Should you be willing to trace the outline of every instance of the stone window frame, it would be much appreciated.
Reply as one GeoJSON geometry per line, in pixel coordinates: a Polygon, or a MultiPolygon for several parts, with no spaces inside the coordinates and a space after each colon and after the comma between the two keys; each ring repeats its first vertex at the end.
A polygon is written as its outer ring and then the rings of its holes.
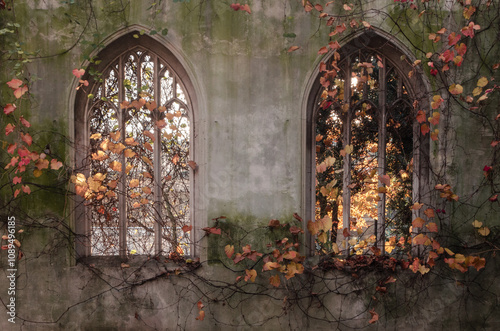
{"type": "MultiPolygon", "coordinates": [[[[405,45],[400,42],[394,37],[378,29],[372,31],[357,33],[352,35],[341,42],[341,47],[338,51],[342,59],[346,58],[355,52],[370,50],[381,55],[390,62],[394,69],[404,77],[405,85],[413,99],[419,101],[418,109],[430,110],[429,93],[430,85],[420,68],[412,65],[416,59],[405,45]],[[408,72],[415,70],[414,75],[409,79],[408,72]]],[[[303,173],[304,190],[303,199],[303,210],[307,220],[315,220],[316,195],[315,190],[316,170],[315,154],[315,133],[317,102],[322,89],[320,82],[319,62],[324,60],[325,64],[333,56],[331,51],[319,59],[309,81],[306,85],[303,103],[304,114],[303,119],[303,141],[304,151],[303,160],[305,165],[303,173]]],[[[430,201],[429,191],[430,161],[430,136],[420,134],[420,127],[415,118],[413,125],[413,167],[412,201],[429,205],[430,201]]],[[[304,239],[306,252],[310,255],[315,255],[314,237],[306,233],[304,239]]],[[[377,246],[384,255],[385,240],[377,238],[377,246]]],[[[412,211],[412,219],[423,216],[423,209],[412,211]]],[[[342,218],[342,228],[339,223],[339,233],[345,227],[350,225],[348,219],[342,218]]],[[[423,253],[422,248],[413,246],[412,250],[414,254],[419,255],[423,253]]],[[[419,233],[420,229],[413,229],[412,236],[419,233]]],[[[347,255],[348,248],[342,249],[343,255],[347,255]]],[[[413,110],[416,116],[417,110],[413,110]]]]}
{"type": "MultiPolygon", "coordinates": [[[[167,64],[168,68],[181,83],[187,99],[190,128],[190,144],[189,149],[190,159],[196,161],[196,139],[198,131],[195,116],[199,105],[197,97],[197,90],[185,64],[181,63],[179,54],[174,52],[164,40],[144,34],[132,27],[118,33],[103,49],[95,53],[100,62],[94,68],[96,72],[103,72],[106,68],[113,61],[136,47],[140,47],[155,55],[167,64]]],[[[89,146],[89,136],[88,91],[80,88],[74,96],[74,103],[72,102],[74,109],[73,117],[74,125],[73,131],[75,144],[74,149],[74,163],[75,169],[84,169],[85,176],[89,174],[88,156],[89,146]]],[[[85,200],[77,195],[74,202],[75,251],[77,259],[91,257],[91,245],[90,236],[92,228],[88,210],[84,205],[85,200]]],[[[189,196],[191,234],[190,253],[196,257],[198,253],[194,243],[199,240],[198,227],[195,223],[196,213],[200,208],[195,208],[199,190],[198,167],[194,169],[189,167],[189,196]]],[[[123,234],[121,234],[119,254],[115,255],[123,259],[127,259],[126,247],[123,241],[123,234]]],[[[90,88],[96,83],[87,70],[83,79],[88,80],[90,88]]],[[[155,254],[159,253],[159,245],[155,242],[155,254]]],[[[98,255],[92,257],[104,257],[98,255]]]]}

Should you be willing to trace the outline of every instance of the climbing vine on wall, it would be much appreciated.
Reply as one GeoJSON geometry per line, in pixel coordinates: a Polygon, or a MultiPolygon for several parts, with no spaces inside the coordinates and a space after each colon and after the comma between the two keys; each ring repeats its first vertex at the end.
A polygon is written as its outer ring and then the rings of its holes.
{"type": "MultiPolygon", "coordinates": [[[[179,241],[175,239],[167,256],[150,254],[148,258],[156,261],[164,267],[159,273],[135,282],[127,280],[122,288],[138,287],[161,278],[177,277],[194,281],[178,292],[188,291],[203,299],[193,301],[193,319],[203,321],[216,303],[225,302],[232,308],[242,306],[244,301],[235,298],[235,293],[256,297],[264,295],[283,305],[284,315],[297,307],[310,318],[336,322],[341,326],[354,316],[338,318],[324,306],[330,295],[348,295],[362,290],[368,297],[364,318],[368,324],[377,323],[381,312],[398,314],[400,307],[391,306],[387,293],[407,292],[414,295],[434,279],[454,279],[450,275],[482,272],[498,250],[498,221],[482,210],[498,211],[498,151],[500,114],[494,103],[498,98],[498,45],[485,42],[498,36],[499,6],[492,1],[454,1],[450,7],[436,0],[408,1],[388,1],[383,8],[373,7],[370,1],[322,1],[318,3],[303,0],[295,2],[318,24],[318,35],[328,36],[318,53],[324,59],[319,66],[321,89],[318,100],[317,131],[315,135],[317,184],[315,219],[307,220],[296,214],[286,221],[273,219],[267,224],[250,230],[223,216],[211,220],[202,240],[193,245],[210,244],[207,262],[187,256],[179,241]],[[429,139],[432,152],[444,154],[461,146],[451,145],[456,139],[452,116],[465,116],[481,122],[492,137],[480,173],[480,186],[471,193],[451,182],[449,161],[429,162],[431,186],[423,194],[425,201],[410,199],[412,159],[390,163],[386,172],[379,172],[373,156],[378,147],[371,119],[374,111],[369,103],[361,103],[357,109],[360,129],[351,142],[341,144],[343,128],[339,116],[350,107],[351,99],[344,99],[347,77],[341,75],[341,44],[357,33],[379,29],[371,23],[373,15],[381,15],[388,21],[393,33],[413,45],[414,59],[400,58],[411,70],[403,73],[410,79],[416,75],[427,75],[431,88],[425,102],[409,100],[411,121],[394,115],[391,124],[396,132],[417,122],[419,139],[429,139]],[[376,236],[363,236],[367,226],[360,221],[367,214],[372,219],[378,217],[372,206],[382,196],[388,197],[388,204],[401,215],[392,233],[378,246],[376,236]],[[346,189],[339,175],[344,162],[351,157],[363,160],[352,167],[353,215],[359,215],[354,223],[342,224],[344,209],[342,194],[346,189]],[[235,277],[230,280],[204,278],[197,270],[219,263],[235,277]],[[304,236],[314,236],[313,247],[304,248],[304,236]],[[458,219],[464,223],[459,231],[449,224],[458,219]],[[457,212],[465,208],[472,210],[464,219],[457,212]],[[336,287],[328,287],[332,277],[339,283],[336,287]],[[325,309],[323,315],[313,312],[318,307],[325,309]],[[259,243],[248,238],[262,238],[259,243]]],[[[79,32],[74,46],[56,55],[26,51],[14,16],[0,25],[0,37],[5,45],[0,54],[3,62],[8,64],[2,97],[2,207],[9,208],[29,200],[33,190],[44,192],[62,188],[69,200],[79,196],[105,218],[115,207],[103,204],[105,197],[111,200],[116,196],[118,179],[107,174],[126,172],[144,177],[153,166],[147,155],[154,150],[154,140],[149,130],[142,130],[136,138],[127,141],[116,128],[105,133],[91,132],[95,147],[89,157],[99,170],[89,174],[73,168],[37,138],[29,120],[31,103],[36,99],[29,91],[34,79],[30,74],[29,64],[45,56],[60,56],[78,45],[95,51],[103,46],[94,1],[85,1],[83,21],[75,12],[68,15],[79,32]],[[126,159],[141,160],[137,171],[120,161],[126,159]],[[50,174],[63,180],[51,185],[42,179],[50,174]],[[65,191],[67,182],[72,182],[71,193],[65,191]],[[85,38],[93,31],[92,41],[85,38]]],[[[169,147],[180,145],[177,133],[183,133],[181,110],[164,110],[149,92],[143,91],[129,100],[114,100],[124,112],[160,114],[153,125],[158,129],[168,128],[169,147]]],[[[353,89],[375,89],[378,82],[375,75],[385,64],[375,55],[352,64],[350,81],[353,89]]],[[[128,184],[137,208],[151,203],[151,189],[137,178],[130,178],[128,184]]],[[[79,82],[77,89],[87,91],[86,72],[97,80],[103,74],[92,70],[101,59],[87,57],[89,68],[68,68],[79,82]]],[[[195,171],[199,165],[180,152],[173,152],[167,163],[181,175],[188,167],[195,171]]],[[[250,2],[226,4],[234,15],[255,16],[250,2]]],[[[127,1],[111,3],[105,10],[126,18],[127,1]]],[[[407,142],[389,145],[390,155],[401,155],[407,147],[407,142]]],[[[305,46],[295,43],[287,48],[289,57],[299,56],[305,46]]],[[[169,29],[152,24],[149,35],[167,35],[169,29]]],[[[15,11],[15,1],[0,1],[0,11],[15,11]]],[[[150,3],[151,17],[162,13],[160,1],[150,3]]],[[[119,268],[135,272],[145,267],[122,262],[119,268]]],[[[179,223],[179,233],[183,235],[194,230],[189,224],[179,223]]],[[[67,239],[76,234],[67,226],[61,231],[67,239]]],[[[85,265],[92,271],[98,269],[94,263],[85,265]]],[[[473,281],[464,281],[461,285],[472,286],[473,281]]],[[[22,241],[15,244],[22,252],[22,241]]],[[[410,299],[401,306],[411,306],[410,299]]],[[[133,36],[139,39],[144,30],[133,36]]],[[[98,101],[99,96],[88,95],[98,101]]]]}

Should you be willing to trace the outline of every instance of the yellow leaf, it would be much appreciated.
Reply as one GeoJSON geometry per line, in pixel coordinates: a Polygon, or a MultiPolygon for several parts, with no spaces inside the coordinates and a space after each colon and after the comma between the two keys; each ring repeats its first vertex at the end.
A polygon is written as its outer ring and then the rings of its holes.
{"type": "Polygon", "coordinates": [[[109,164],[109,168],[110,168],[115,171],[121,172],[122,170],[122,164],[118,161],[114,161],[109,164]]]}
{"type": "Polygon", "coordinates": [[[472,91],[473,96],[477,96],[481,94],[482,92],[482,88],[480,87],[476,87],[475,89],[474,87],[473,93],[472,91]]]}
{"type": "Polygon", "coordinates": [[[134,187],[138,187],[139,185],[139,180],[137,179],[132,179],[131,181],[130,179],[129,187],[134,188],[134,187]]]}
{"type": "Polygon", "coordinates": [[[478,229],[478,233],[482,236],[488,236],[490,233],[490,231],[488,227],[483,227],[478,229]]]}
{"type": "Polygon", "coordinates": [[[455,255],[454,254],[454,252],[453,252],[449,249],[448,248],[444,248],[445,251],[451,256],[455,255]]]}
{"type": "Polygon", "coordinates": [[[254,282],[257,275],[256,269],[255,271],[254,269],[250,270],[246,269],[245,272],[246,272],[245,281],[251,280],[249,281],[254,282]]]}
{"type": "Polygon", "coordinates": [[[472,223],[473,227],[478,228],[480,228],[482,226],[482,222],[480,222],[477,220],[476,220],[472,223]]]}
{"type": "Polygon", "coordinates": [[[135,156],[136,154],[135,152],[130,149],[126,149],[125,151],[124,149],[124,156],[128,158],[131,158],[135,156]]]}
{"type": "Polygon", "coordinates": [[[90,137],[90,139],[94,139],[95,140],[100,139],[102,135],[100,134],[102,133],[94,133],[96,134],[92,134],[90,137]]]}
{"type": "Polygon", "coordinates": [[[449,92],[454,95],[457,95],[462,93],[463,91],[463,87],[461,85],[457,84],[452,84],[449,88],[449,92]]]}
{"type": "Polygon", "coordinates": [[[234,245],[226,245],[224,249],[225,251],[226,256],[229,258],[231,258],[234,253],[234,245]]]}
{"type": "Polygon", "coordinates": [[[481,87],[485,87],[488,83],[488,79],[484,76],[480,78],[477,83],[477,86],[483,88],[481,87]]]}

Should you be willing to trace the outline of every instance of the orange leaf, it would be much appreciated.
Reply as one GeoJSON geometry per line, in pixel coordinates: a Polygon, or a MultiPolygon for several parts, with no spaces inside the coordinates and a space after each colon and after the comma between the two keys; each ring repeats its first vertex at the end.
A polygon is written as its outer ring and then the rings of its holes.
{"type": "Polygon", "coordinates": [[[14,91],[14,96],[18,99],[22,97],[22,95],[24,95],[28,90],[28,88],[25,84],[25,86],[19,88],[14,91]]]}
{"type": "Polygon", "coordinates": [[[427,217],[431,218],[435,217],[435,213],[433,209],[429,208],[425,210],[424,213],[427,217]]]}
{"type": "Polygon", "coordinates": [[[379,315],[374,311],[376,310],[372,309],[369,311],[372,317],[369,322],[371,324],[372,324],[378,321],[379,317],[379,315]]]}
{"type": "Polygon", "coordinates": [[[184,225],[182,228],[182,230],[184,233],[189,232],[192,230],[192,226],[190,225],[184,225]]]}
{"type": "Polygon", "coordinates": [[[199,313],[198,317],[195,318],[196,320],[203,321],[205,316],[205,312],[202,310],[200,310],[199,313]]]}
{"type": "Polygon", "coordinates": [[[256,279],[257,274],[256,270],[252,269],[250,270],[246,269],[245,272],[246,272],[246,276],[245,276],[244,280],[248,282],[249,279],[251,282],[255,282],[255,277],[256,279]]]}
{"type": "Polygon", "coordinates": [[[63,166],[63,163],[59,161],[56,159],[52,159],[50,165],[52,170],[57,170],[63,166]]]}
{"type": "Polygon", "coordinates": [[[426,225],[427,229],[431,232],[438,232],[438,228],[436,223],[432,222],[426,225]]]}
{"type": "Polygon", "coordinates": [[[421,127],[421,131],[422,135],[426,135],[429,131],[430,133],[430,129],[428,125],[426,124],[422,124],[421,127]]]}
{"type": "Polygon", "coordinates": [[[425,224],[425,220],[421,219],[423,218],[418,217],[416,218],[412,221],[412,227],[416,228],[420,228],[425,224]]]}
{"type": "Polygon", "coordinates": [[[131,188],[138,187],[139,185],[139,180],[137,179],[132,179],[131,181],[130,179],[129,187],[131,188]]]}
{"type": "Polygon", "coordinates": [[[12,133],[15,127],[15,125],[13,125],[10,123],[9,122],[5,128],[5,135],[7,136],[11,133],[12,133]]]}
{"type": "Polygon", "coordinates": [[[271,277],[270,277],[269,281],[271,285],[275,287],[279,287],[280,283],[280,278],[278,274],[275,275],[271,277]]]}
{"type": "Polygon", "coordinates": [[[234,253],[234,245],[226,245],[224,249],[226,255],[230,260],[231,258],[234,253]]]}
{"type": "Polygon", "coordinates": [[[457,84],[452,84],[449,88],[449,92],[454,95],[457,95],[462,93],[463,91],[463,87],[461,85],[457,84]]]}
{"type": "Polygon", "coordinates": [[[426,115],[424,111],[423,110],[419,110],[417,113],[417,114],[416,118],[419,123],[422,123],[426,121],[426,115]]]}

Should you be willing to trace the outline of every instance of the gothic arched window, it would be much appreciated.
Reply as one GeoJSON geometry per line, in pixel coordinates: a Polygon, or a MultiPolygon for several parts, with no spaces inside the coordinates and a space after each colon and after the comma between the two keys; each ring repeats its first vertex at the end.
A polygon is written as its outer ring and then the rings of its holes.
{"type": "Polygon", "coordinates": [[[86,154],[80,160],[86,168],[86,193],[84,199],[85,226],[80,226],[84,235],[80,255],[150,255],[175,252],[182,254],[190,254],[190,174],[195,166],[190,156],[192,103],[184,82],[169,61],[173,59],[177,70],[186,77],[184,72],[170,52],[156,44],[160,51],[156,52],[154,40],[141,35],[145,42],[135,41],[127,35],[118,50],[98,57],[97,62],[105,64],[87,71],[92,74],[86,102],[80,100],[80,105],[84,107],[83,113],[85,129],[76,128],[77,136],[84,140],[80,142],[86,154]]]}
{"type": "Polygon", "coordinates": [[[408,72],[414,70],[395,47],[383,38],[374,35],[369,38],[358,38],[335,52],[328,62],[322,63],[320,70],[320,85],[311,101],[312,113],[310,137],[311,151],[315,169],[311,169],[315,183],[310,189],[314,194],[314,207],[311,211],[316,221],[328,225],[329,231],[319,231],[315,246],[323,252],[331,251],[334,243],[341,250],[359,254],[367,251],[369,247],[377,247],[381,252],[406,251],[411,245],[410,227],[414,216],[411,207],[415,201],[419,199],[420,191],[417,186],[421,185],[423,147],[425,143],[420,139],[415,121],[415,108],[418,104],[415,83],[408,78],[408,72]]]}

